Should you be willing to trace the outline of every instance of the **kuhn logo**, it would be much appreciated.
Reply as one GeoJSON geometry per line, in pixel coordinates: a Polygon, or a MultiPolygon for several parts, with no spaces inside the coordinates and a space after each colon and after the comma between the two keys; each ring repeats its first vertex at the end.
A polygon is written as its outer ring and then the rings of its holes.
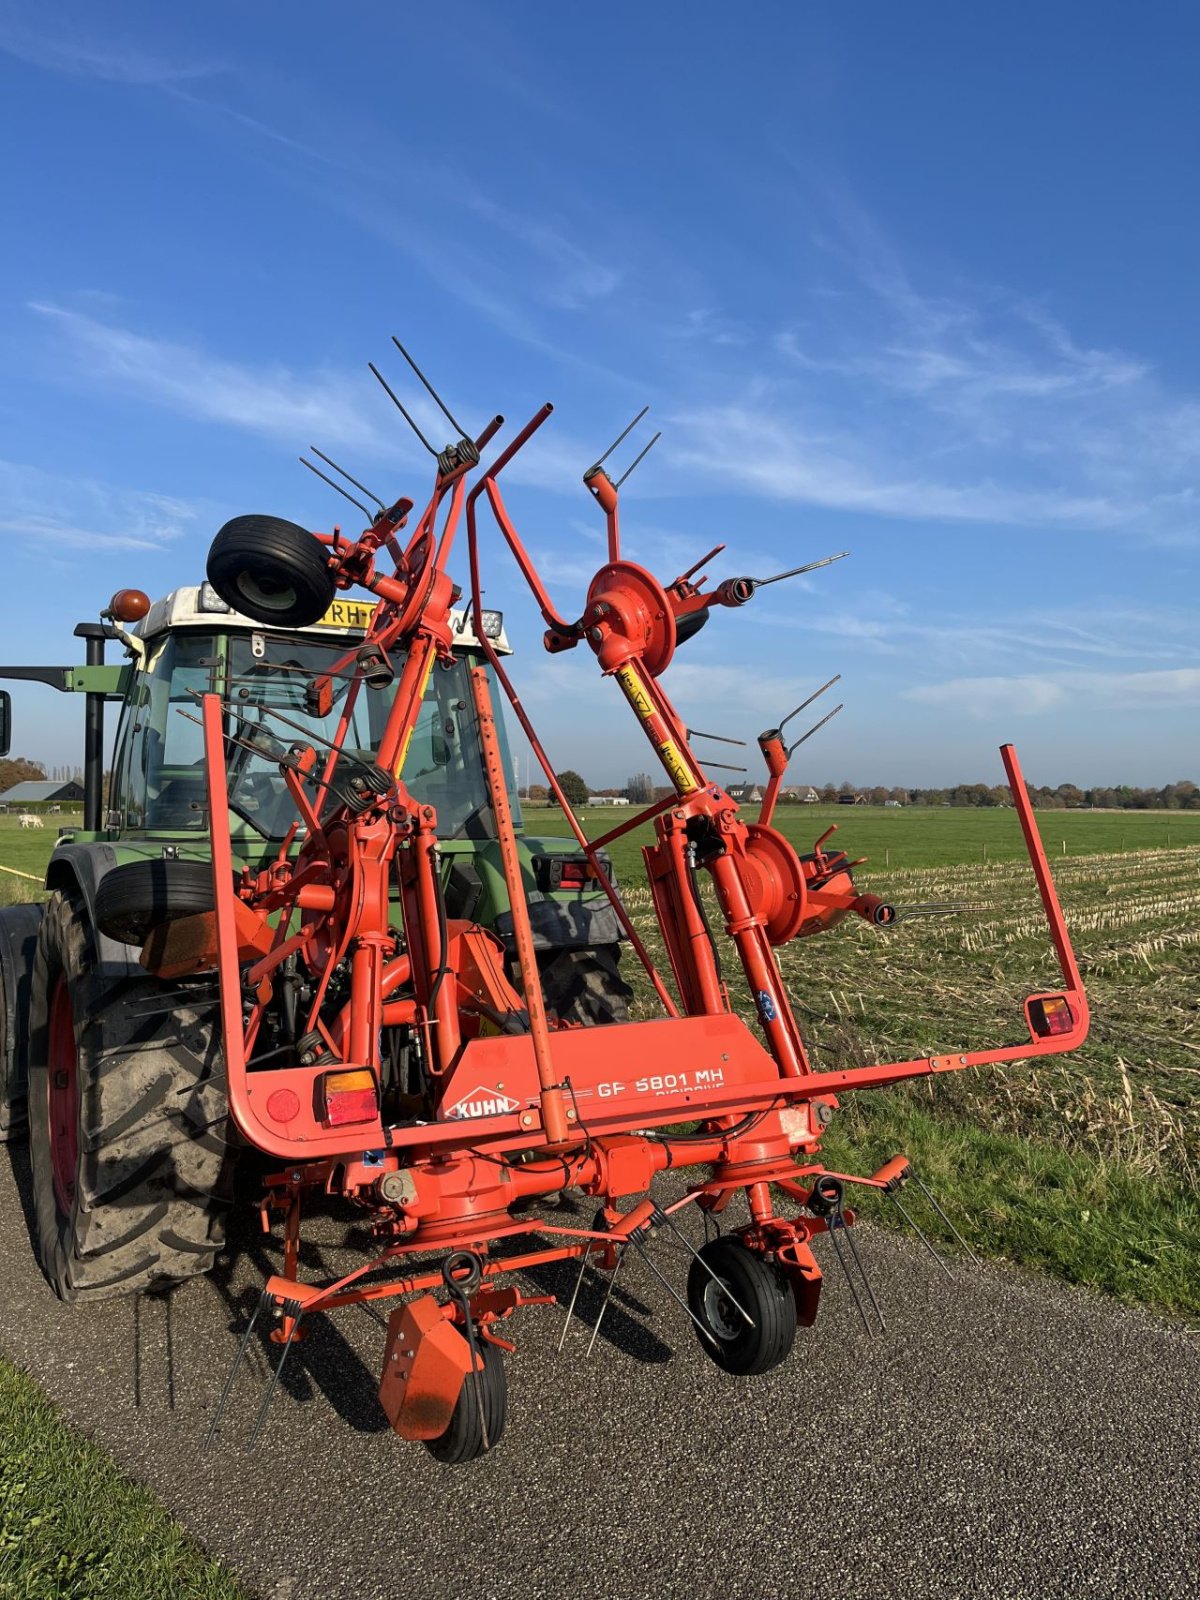
{"type": "Polygon", "coordinates": [[[520,1104],[498,1090],[492,1090],[480,1086],[447,1110],[447,1117],[457,1119],[466,1119],[501,1115],[515,1112],[520,1104]]]}

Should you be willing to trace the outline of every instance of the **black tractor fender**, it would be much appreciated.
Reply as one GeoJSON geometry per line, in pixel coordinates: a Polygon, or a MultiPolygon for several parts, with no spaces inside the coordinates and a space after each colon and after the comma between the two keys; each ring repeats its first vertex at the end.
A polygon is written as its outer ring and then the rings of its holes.
{"type": "Polygon", "coordinates": [[[101,880],[120,863],[113,846],[101,842],[61,845],[54,851],[47,869],[45,884],[47,890],[77,894],[84,902],[96,949],[98,965],[107,980],[115,982],[128,977],[146,975],[138,960],[139,949],[101,934],[95,925],[95,895],[101,880]]]}

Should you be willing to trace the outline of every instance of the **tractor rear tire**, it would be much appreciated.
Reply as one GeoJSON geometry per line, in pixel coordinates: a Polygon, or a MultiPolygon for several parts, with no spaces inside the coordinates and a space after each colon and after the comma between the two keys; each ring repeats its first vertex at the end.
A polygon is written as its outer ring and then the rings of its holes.
{"type": "Polygon", "coordinates": [[[483,1366],[477,1378],[468,1373],[449,1425],[444,1433],[426,1442],[426,1447],[434,1458],[446,1464],[463,1464],[479,1458],[499,1443],[505,1429],[507,1410],[507,1379],[501,1351],[489,1342],[479,1340],[483,1366]],[[479,1396],[482,1391],[483,1416],[486,1421],[487,1444],[480,1422],[479,1396]]]}
{"type": "Polygon", "coordinates": [[[0,1143],[22,1138],[26,1128],[26,1086],[29,1016],[29,987],[42,912],[41,904],[7,906],[0,911],[0,1143]]]}
{"type": "Polygon", "coordinates": [[[226,523],[213,541],[207,561],[207,576],[222,599],[239,612],[259,622],[280,627],[306,627],[320,620],[333,601],[337,589],[328,562],[328,549],[315,535],[291,521],[263,515],[242,515],[226,523]]]}
{"type": "Polygon", "coordinates": [[[693,1314],[712,1337],[699,1340],[703,1349],[722,1369],[736,1376],[757,1375],[770,1370],[784,1361],[792,1349],[797,1325],[797,1308],[791,1287],[783,1271],[732,1237],[722,1237],[705,1244],[688,1272],[687,1299],[693,1314]],[[753,1327],[740,1315],[739,1307],[752,1319],[753,1327]]]}
{"type": "Polygon", "coordinates": [[[99,1299],[176,1285],[209,1269],[223,1240],[236,1163],[229,1122],[215,1001],[151,979],[109,979],[99,965],[86,909],[79,898],[59,891],[45,907],[31,984],[29,1054],[29,1122],[34,1214],[42,1269],[63,1301],[99,1299]]]}
{"type": "Polygon", "coordinates": [[[179,859],[147,858],[118,865],[103,877],[95,894],[93,915],[97,928],[109,938],[141,947],[154,928],[178,919],[214,910],[212,867],[206,862],[179,859]]]}
{"type": "Polygon", "coordinates": [[[617,946],[602,946],[591,948],[548,952],[539,970],[547,1009],[555,1013],[560,1021],[591,1026],[629,1021],[628,1004],[634,991],[620,975],[617,946]]]}

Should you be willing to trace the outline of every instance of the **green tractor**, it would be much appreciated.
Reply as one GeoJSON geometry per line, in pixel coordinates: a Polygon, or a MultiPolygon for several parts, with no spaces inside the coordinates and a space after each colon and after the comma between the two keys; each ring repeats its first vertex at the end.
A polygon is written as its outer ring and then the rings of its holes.
{"type": "MultiPolygon", "coordinates": [[[[198,696],[216,690],[227,705],[228,788],[235,866],[259,871],[303,841],[263,713],[308,744],[324,748],[337,738],[351,673],[335,678],[333,704],[315,715],[306,691],[313,678],[352,651],[370,622],[371,606],[341,599],[312,627],[270,628],[239,614],[208,583],[178,589],[153,604],[136,591],[122,591],[99,623],[79,624],[87,659],[80,667],[0,667],[0,675],[85,695],[84,828],[61,830],[45,876],[48,901],[0,908],[0,1141],[29,1130],[34,1205],[43,1270],[64,1299],[92,1298],[173,1284],[209,1268],[221,1244],[235,1166],[244,1155],[228,1122],[222,1089],[216,989],[212,981],[164,981],[139,960],[156,896],[170,892],[172,916],[212,909],[211,859],[198,696]],[[104,786],[105,706],[121,705],[107,792],[104,786]],[[125,647],[122,665],[104,662],[110,643],[125,647]]],[[[467,672],[486,661],[467,615],[454,614],[455,659],[433,668],[401,777],[415,797],[437,808],[444,913],[493,932],[513,962],[512,923],[467,672]]],[[[587,1026],[625,1020],[631,991],[619,972],[621,925],[582,853],[565,837],[533,838],[521,832],[522,863],[546,1005],[563,1022],[587,1026]]],[[[354,703],[343,749],[369,759],[386,719],[395,679],[381,672],[354,703]]],[[[403,1097],[409,1072],[402,1036],[391,1053],[393,1080],[384,1090],[403,1097]]],[[[483,613],[488,638],[498,653],[509,652],[500,613],[483,613]]],[[[7,754],[11,697],[0,690],[0,754],[7,754]]],[[[521,812],[507,741],[501,746],[514,816],[521,812]]],[[[297,977],[294,1011],[304,1003],[303,980],[297,977]]]]}

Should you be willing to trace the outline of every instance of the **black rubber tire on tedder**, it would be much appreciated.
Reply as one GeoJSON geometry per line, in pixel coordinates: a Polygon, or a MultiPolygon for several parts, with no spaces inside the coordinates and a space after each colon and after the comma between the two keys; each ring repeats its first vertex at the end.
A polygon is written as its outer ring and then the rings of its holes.
{"type": "Polygon", "coordinates": [[[212,543],[207,562],[207,577],[222,599],[236,610],[262,623],[280,627],[305,627],[318,621],[330,607],[337,589],[328,565],[328,549],[315,535],[291,521],[263,515],[243,515],[226,522],[212,543]]]}
{"type": "Polygon", "coordinates": [[[544,952],[540,961],[540,974],[546,1006],[563,1022],[597,1025],[629,1021],[628,1004],[634,992],[619,972],[618,945],[544,952]]]}
{"type": "Polygon", "coordinates": [[[96,927],[109,938],[140,947],[154,928],[182,918],[214,910],[212,868],[207,862],[150,857],[118,865],[102,878],[95,894],[93,912],[96,927]]]}
{"type": "Polygon", "coordinates": [[[721,1237],[704,1245],[690,1267],[686,1298],[693,1313],[713,1339],[700,1338],[701,1347],[721,1368],[737,1376],[762,1374],[784,1361],[793,1346],[797,1322],[796,1302],[785,1273],[733,1237],[721,1237]],[[753,1326],[742,1317],[738,1307],[750,1317],[753,1326]]]}
{"type": "Polygon", "coordinates": [[[475,1375],[467,1375],[448,1428],[444,1433],[425,1442],[428,1450],[436,1459],[446,1464],[463,1464],[478,1458],[497,1445],[504,1434],[507,1411],[507,1379],[501,1351],[489,1342],[479,1340],[482,1369],[475,1375]],[[479,1392],[481,1392],[487,1440],[484,1444],[484,1431],[480,1424],[479,1392]]]}
{"type": "Polygon", "coordinates": [[[92,933],[81,898],[58,891],[45,907],[31,983],[29,1053],[29,1129],[34,1213],[42,1271],[63,1301],[98,1299],[177,1284],[209,1269],[223,1241],[236,1153],[231,1140],[215,999],[203,991],[147,978],[111,980],[97,961],[92,933]]]}

